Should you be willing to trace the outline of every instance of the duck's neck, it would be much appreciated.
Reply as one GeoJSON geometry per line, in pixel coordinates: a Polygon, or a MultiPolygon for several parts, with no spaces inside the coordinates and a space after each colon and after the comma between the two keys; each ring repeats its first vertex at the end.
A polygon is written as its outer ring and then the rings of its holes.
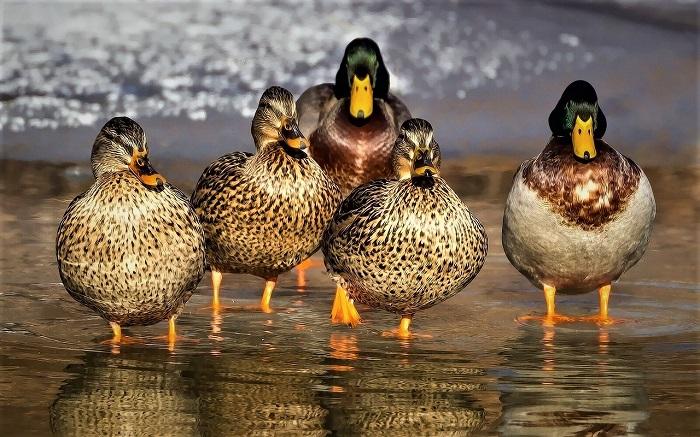
{"type": "Polygon", "coordinates": [[[284,173],[295,167],[305,166],[308,156],[304,151],[286,146],[281,142],[272,143],[267,145],[256,153],[250,162],[250,170],[256,170],[268,173],[284,173]]]}

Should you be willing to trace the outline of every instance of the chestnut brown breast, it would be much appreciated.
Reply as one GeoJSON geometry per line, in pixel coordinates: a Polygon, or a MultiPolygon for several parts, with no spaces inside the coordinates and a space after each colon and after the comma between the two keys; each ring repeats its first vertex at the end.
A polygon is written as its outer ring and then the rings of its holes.
{"type": "Polygon", "coordinates": [[[523,179],[529,188],[535,191],[539,197],[548,202],[552,210],[562,216],[566,222],[586,230],[598,229],[612,220],[625,209],[629,199],[638,188],[641,171],[634,162],[621,154],[600,139],[595,140],[597,155],[595,159],[587,163],[583,163],[577,160],[572,152],[570,140],[559,137],[554,137],[539,156],[525,163],[522,172],[523,179]]]}
{"type": "Polygon", "coordinates": [[[375,109],[369,119],[358,121],[350,118],[348,109],[349,99],[342,99],[330,110],[319,127],[313,133],[310,138],[310,154],[340,187],[345,195],[358,186],[375,179],[391,177],[393,173],[390,160],[392,148],[398,132],[391,108],[382,100],[375,99],[375,109]]]}

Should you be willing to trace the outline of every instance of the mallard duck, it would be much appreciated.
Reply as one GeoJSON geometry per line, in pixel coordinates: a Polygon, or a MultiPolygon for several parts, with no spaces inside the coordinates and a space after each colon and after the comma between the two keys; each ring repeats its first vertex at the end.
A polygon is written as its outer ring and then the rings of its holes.
{"type": "Polygon", "coordinates": [[[484,264],[488,244],[484,227],[439,175],[441,156],[439,147],[433,136],[432,126],[423,119],[410,119],[403,124],[394,145],[391,161],[395,179],[380,179],[358,187],[341,204],[328,226],[323,239],[323,251],[328,272],[337,283],[336,298],[332,315],[334,321],[353,325],[360,321],[353,300],[399,314],[402,318],[397,332],[398,336],[408,336],[411,318],[415,312],[432,306],[452,296],[464,288],[476,275],[484,264]]]}
{"type": "Polygon", "coordinates": [[[246,273],[264,278],[266,282],[261,303],[262,311],[270,311],[269,303],[278,275],[289,270],[311,255],[319,248],[323,230],[341,199],[340,189],[326,174],[317,163],[304,152],[308,142],[299,129],[297,115],[292,94],[284,88],[273,86],[263,93],[252,123],[252,134],[257,152],[253,154],[236,152],[222,156],[207,167],[198,182],[192,197],[192,203],[203,224],[207,243],[207,260],[211,269],[215,308],[219,306],[219,291],[223,272],[246,273]]]}
{"type": "Polygon", "coordinates": [[[98,313],[110,323],[114,334],[113,341],[117,343],[122,340],[121,327],[153,324],[169,318],[169,340],[172,347],[175,340],[175,320],[203,276],[205,267],[204,237],[201,225],[186,196],[153,169],[148,159],[149,149],[144,131],[136,122],[126,117],[118,117],[110,120],[100,131],[93,145],[91,161],[95,182],[89,189],[71,202],[58,227],[56,248],[59,273],[64,286],[74,299],[98,313]]]}
{"type": "Polygon", "coordinates": [[[333,84],[325,83],[310,88],[303,93],[297,102],[301,131],[310,137],[310,153],[326,172],[338,183],[345,194],[361,184],[380,178],[393,176],[390,160],[393,144],[401,124],[412,116],[403,102],[389,92],[390,78],[378,46],[372,39],[358,38],[348,44],[333,84]]]}
{"type": "Polygon", "coordinates": [[[608,321],[608,301],[612,283],[641,258],[647,247],[655,215],[655,201],[649,181],[639,166],[602,140],[607,124],[593,85],[579,79],[569,85],[549,117],[549,125],[553,135],[543,151],[536,157],[522,163],[516,174],[507,200],[503,222],[502,240],[505,253],[514,267],[545,293],[548,322],[570,320],[556,315],[554,302],[555,292],[582,293],[599,289],[600,311],[596,319],[602,322],[608,321]]]}

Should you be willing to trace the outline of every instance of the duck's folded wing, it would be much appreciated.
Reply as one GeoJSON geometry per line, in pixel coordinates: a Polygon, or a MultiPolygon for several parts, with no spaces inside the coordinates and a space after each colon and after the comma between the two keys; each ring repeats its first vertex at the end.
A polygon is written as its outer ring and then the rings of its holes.
{"type": "Polygon", "coordinates": [[[238,178],[239,173],[248,159],[253,155],[245,152],[235,152],[223,156],[211,163],[204,171],[200,177],[194,190],[191,200],[192,204],[195,208],[213,192],[219,192],[225,187],[227,187],[238,178]]]}
{"type": "Polygon", "coordinates": [[[326,231],[328,238],[333,238],[339,235],[351,226],[359,219],[370,219],[381,214],[383,204],[386,197],[387,190],[397,181],[385,179],[380,179],[368,183],[355,189],[342,201],[328,227],[326,231]]]}
{"type": "Polygon", "coordinates": [[[297,112],[299,117],[299,127],[303,134],[308,138],[318,126],[321,121],[330,107],[329,103],[336,100],[334,94],[334,86],[330,83],[325,83],[308,88],[299,98],[296,103],[297,112]]]}
{"type": "Polygon", "coordinates": [[[394,118],[396,121],[398,127],[400,127],[403,123],[405,121],[413,117],[412,116],[408,108],[395,94],[389,93],[386,101],[389,106],[392,110],[394,118]]]}

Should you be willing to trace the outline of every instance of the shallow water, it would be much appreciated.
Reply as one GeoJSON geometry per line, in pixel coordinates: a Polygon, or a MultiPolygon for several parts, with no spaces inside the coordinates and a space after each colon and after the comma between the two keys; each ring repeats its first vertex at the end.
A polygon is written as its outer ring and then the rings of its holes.
{"type": "MultiPolygon", "coordinates": [[[[180,339],[172,353],[159,337],[168,330],[165,323],[128,330],[135,342],[117,347],[100,343],[111,336],[106,322],[72,300],[59,282],[54,255],[55,228],[68,202],[91,182],[85,167],[6,161],[2,163],[1,255],[0,426],[4,435],[59,434],[103,435],[108,432],[126,434],[210,435],[254,433],[322,434],[489,435],[698,435],[699,360],[698,347],[698,170],[669,167],[647,168],[657,198],[658,216],[650,247],[644,258],[613,287],[611,314],[624,322],[607,328],[585,323],[543,327],[534,322],[516,323],[516,316],[543,312],[543,296],[511,267],[500,248],[500,225],[503,203],[517,162],[507,156],[489,160],[447,161],[444,174],[486,226],[491,248],[483,271],[461,294],[414,317],[415,332],[432,336],[401,340],[380,335],[398,322],[394,315],[359,307],[365,323],[354,329],[330,325],[328,318],[334,287],[320,267],[313,267],[301,278],[296,270],[282,276],[273,297],[274,314],[239,310],[258,301],[262,284],[256,277],[226,274],[223,285],[224,303],[233,309],[215,315],[207,308],[211,294],[208,274],[178,320],[180,339]]],[[[558,309],[565,314],[583,315],[597,312],[597,295],[559,296],[558,309]]],[[[181,166],[161,169],[185,190],[191,189],[191,177],[201,166],[181,166]]]]}

